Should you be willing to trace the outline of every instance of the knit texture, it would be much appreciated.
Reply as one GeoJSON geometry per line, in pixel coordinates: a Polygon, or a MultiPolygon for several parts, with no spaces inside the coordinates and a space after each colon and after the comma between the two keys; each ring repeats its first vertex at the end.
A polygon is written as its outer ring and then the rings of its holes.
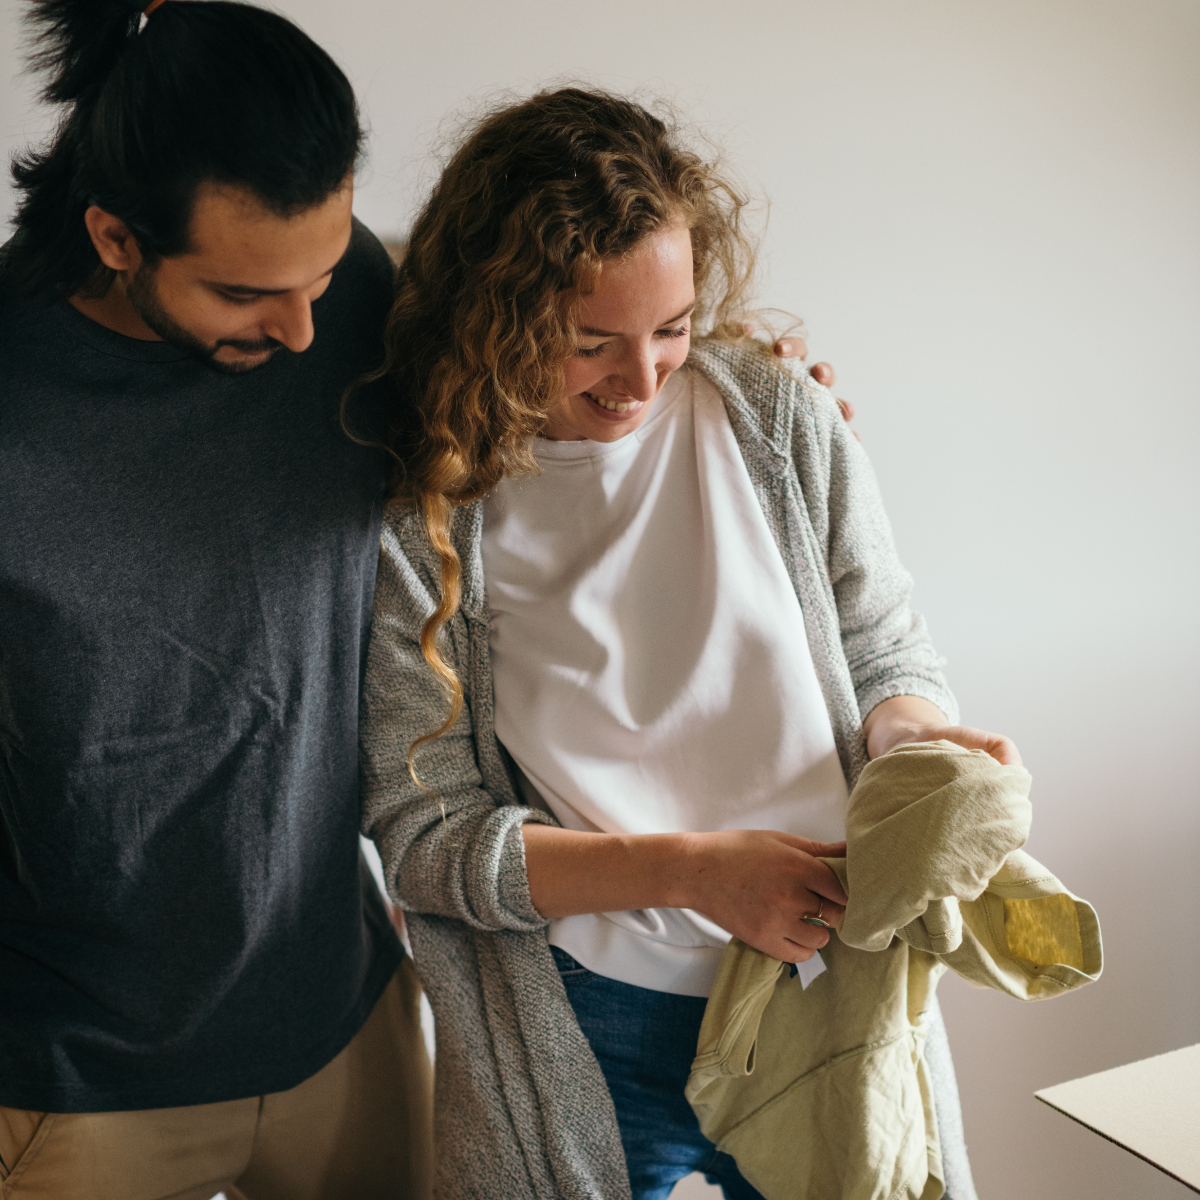
{"type": "MultiPolygon", "coordinates": [[[[385,520],[362,714],[363,828],[380,849],[390,894],[406,910],[414,954],[438,1027],[435,1106],[440,1198],[504,1196],[508,1200],[627,1200],[630,1193],[614,1110],[598,1064],[580,1030],[548,950],[545,925],[529,898],[520,826],[527,821],[554,822],[547,813],[520,805],[506,754],[494,735],[488,611],[481,551],[482,501],[457,509],[451,533],[463,565],[463,603],[445,631],[443,653],[462,679],[466,704],[453,730],[418,751],[417,768],[428,793],[413,784],[405,764],[409,745],[443,721],[448,697],[420,655],[420,629],[435,607],[442,568],[418,517],[406,507],[394,507],[385,520]]],[[[912,580],[900,565],[866,454],[846,428],[832,396],[806,376],[797,379],[764,354],[736,346],[700,343],[688,360],[720,389],[755,490],[801,603],[811,653],[850,787],[867,761],[861,716],[892,695],[916,695],[932,701],[954,722],[958,712],[921,618],[908,608],[912,580]]],[[[943,1028],[935,1016],[930,1034],[944,1068],[933,1089],[951,1127],[959,1127],[957,1096],[943,1028]]],[[[958,1200],[974,1196],[961,1146],[963,1188],[958,1200]]]]}

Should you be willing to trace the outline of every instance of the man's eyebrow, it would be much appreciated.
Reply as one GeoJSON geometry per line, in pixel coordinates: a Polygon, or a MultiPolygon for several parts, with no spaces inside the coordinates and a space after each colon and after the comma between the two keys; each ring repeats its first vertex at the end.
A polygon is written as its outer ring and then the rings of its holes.
{"type": "MultiPolygon", "coordinates": [[[[584,336],[599,337],[617,337],[621,334],[588,326],[577,327],[577,333],[584,336]]],[[[694,300],[683,311],[661,323],[658,328],[671,324],[689,315],[695,308],[694,300]]]]}
{"type": "MultiPolygon", "coordinates": [[[[245,285],[226,284],[214,281],[205,281],[206,285],[226,293],[247,297],[268,296],[285,294],[291,289],[271,289],[257,288],[245,285]]],[[[350,247],[348,245],[346,250],[336,263],[318,279],[323,279],[331,275],[345,259],[349,252],[350,247]]]]}

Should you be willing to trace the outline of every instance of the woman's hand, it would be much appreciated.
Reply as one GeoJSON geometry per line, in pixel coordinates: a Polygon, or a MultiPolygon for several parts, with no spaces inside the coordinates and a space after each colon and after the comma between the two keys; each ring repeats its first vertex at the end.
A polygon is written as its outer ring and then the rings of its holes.
{"type": "Polygon", "coordinates": [[[784,962],[803,962],[829,941],[830,932],[803,920],[817,915],[835,927],[841,922],[847,898],[832,871],[816,858],[844,856],[845,844],[819,843],[775,831],[741,830],[700,833],[617,835],[573,831],[530,822],[522,827],[530,895],[537,912],[551,919],[577,914],[665,907],[694,909],[752,946],[784,962]]]}
{"type": "Polygon", "coordinates": [[[984,750],[1003,765],[1022,765],[1021,756],[1015,744],[1008,737],[975,728],[948,725],[944,714],[933,704],[917,697],[899,696],[882,702],[873,709],[864,722],[869,758],[875,759],[902,744],[945,740],[968,749],[984,750]]]}
{"type": "Polygon", "coordinates": [[[844,857],[846,843],[826,844],[775,831],[736,830],[690,834],[680,865],[679,884],[686,902],[678,906],[694,909],[746,943],[776,959],[792,963],[805,961],[829,942],[830,932],[803,919],[817,916],[835,928],[841,924],[847,897],[834,874],[818,857],[844,857]]]}

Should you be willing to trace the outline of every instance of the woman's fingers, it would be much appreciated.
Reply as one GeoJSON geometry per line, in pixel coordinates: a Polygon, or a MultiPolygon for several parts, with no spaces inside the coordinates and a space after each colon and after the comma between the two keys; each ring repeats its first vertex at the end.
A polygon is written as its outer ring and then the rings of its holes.
{"type": "Polygon", "coordinates": [[[847,897],[836,875],[821,859],[845,855],[845,843],[818,842],[771,830],[733,830],[692,835],[696,851],[694,875],[675,906],[696,909],[748,944],[772,956],[798,962],[828,943],[830,931],[841,924],[847,897]],[[820,917],[820,926],[804,919],[820,917]]]}
{"type": "Polygon", "coordinates": [[[814,857],[831,858],[845,857],[846,851],[846,842],[842,841],[834,843],[815,841],[806,838],[798,837],[794,839],[800,844],[800,848],[814,857]]]}
{"type": "Polygon", "coordinates": [[[800,948],[808,952],[804,957],[810,957],[811,953],[828,945],[834,931],[840,927],[846,910],[841,906],[825,902],[814,906],[810,913],[803,915],[791,928],[784,931],[784,940],[789,944],[800,948]],[[824,924],[816,924],[813,919],[820,913],[819,920],[824,924]]]}
{"type": "Polygon", "coordinates": [[[831,931],[810,925],[802,924],[798,929],[785,934],[782,940],[784,955],[772,955],[776,957],[781,957],[782,961],[803,961],[828,944],[831,936],[831,931]],[[792,955],[793,950],[801,952],[792,955]]]}
{"type": "Polygon", "coordinates": [[[848,898],[837,877],[829,867],[815,858],[810,858],[803,874],[802,884],[820,899],[837,906],[844,906],[847,902],[848,898]]]}
{"type": "Polygon", "coordinates": [[[970,727],[947,727],[937,731],[938,738],[922,739],[918,740],[946,740],[967,749],[976,749],[985,751],[1003,765],[1022,766],[1023,762],[1018,749],[1014,742],[1006,736],[970,727]]]}
{"type": "MultiPolygon", "coordinates": [[[[819,902],[814,907],[812,911],[804,914],[801,919],[807,923],[812,924],[818,921],[829,927],[840,928],[845,912],[844,905],[829,901],[822,897],[818,896],[814,898],[819,902]]],[[[814,927],[821,928],[821,924],[814,927]]]]}
{"type": "Polygon", "coordinates": [[[984,735],[979,746],[1003,765],[1023,766],[1023,762],[1018,749],[1013,741],[1005,736],[984,731],[974,731],[984,735]]]}

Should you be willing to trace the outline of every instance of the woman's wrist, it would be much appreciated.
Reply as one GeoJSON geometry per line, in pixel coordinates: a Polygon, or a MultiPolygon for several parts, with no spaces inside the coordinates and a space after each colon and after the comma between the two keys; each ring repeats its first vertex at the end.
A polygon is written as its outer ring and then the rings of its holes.
{"type": "Polygon", "coordinates": [[[712,834],[688,832],[666,835],[670,840],[659,849],[662,884],[666,896],[665,907],[694,909],[702,908],[706,885],[710,883],[713,866],[714,839],[712,834]]]}
{"type": "Polygon", "coordinates": [[[684,866],[690,855],[690,843],[694,835],[679,833],[619,835],[574,831],[530,822],[522,827],[529,891],[535,908],[546,918],[554,919],[577,914],[663,907],[689,907],[684,900],[692,894],[685,884],[694,870],[684,866]]]}

